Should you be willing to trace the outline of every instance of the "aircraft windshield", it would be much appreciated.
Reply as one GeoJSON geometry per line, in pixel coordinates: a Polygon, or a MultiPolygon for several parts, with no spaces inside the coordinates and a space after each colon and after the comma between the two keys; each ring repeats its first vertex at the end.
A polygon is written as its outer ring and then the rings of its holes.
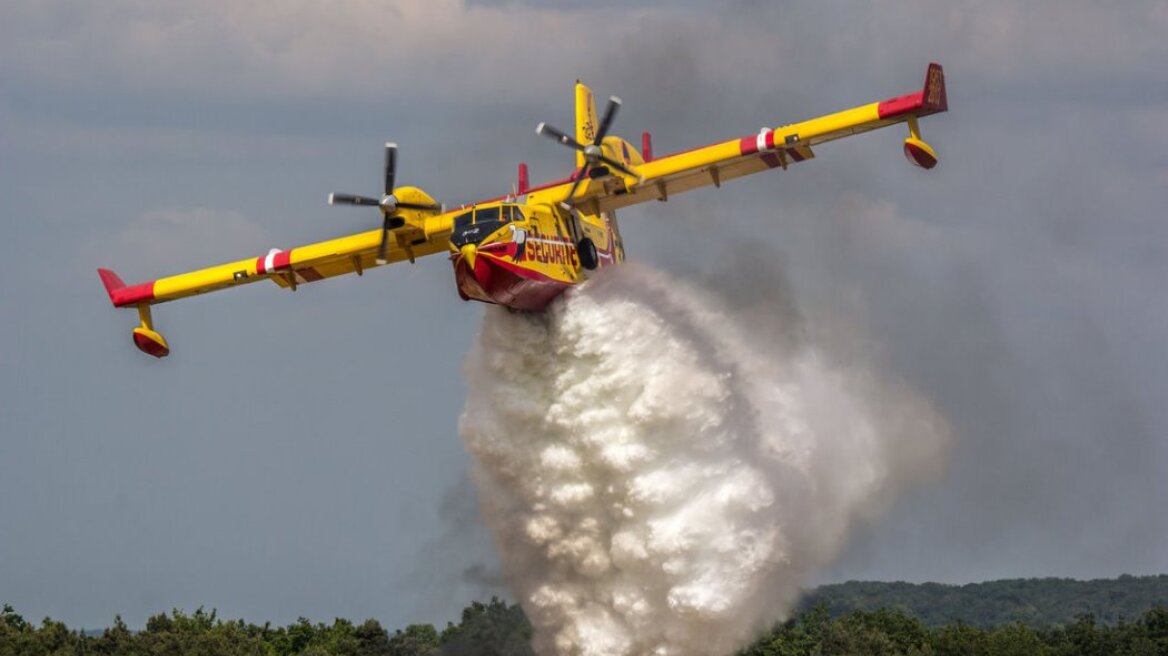
{"type": "Polygon", "coordinates": [[[457,248],[469,243],[478,243],[507,223],[513,220],[523,220],[523,215],[519,209],[512,205],[496,205],[477,208],[459,215],[455,217],[451,241],[457,248]]]}

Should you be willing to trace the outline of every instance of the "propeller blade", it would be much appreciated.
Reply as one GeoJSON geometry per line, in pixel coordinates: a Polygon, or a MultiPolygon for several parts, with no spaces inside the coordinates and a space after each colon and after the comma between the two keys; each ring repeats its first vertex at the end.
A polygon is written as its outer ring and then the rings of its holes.
{"type": "Polygon", "coordinates": [[[605,156],[600,156],[599,160],[610,167],[620,171],[625,174],[634,177],[640,178],[640,175],[632,171],[620,163],[605,156]]]}
{"type": "Polygon", "coordinates": [[[610,96],[607,107],[595,137],[593,143],[599,145],[607,134],[618,110],[621,105],[620,97],[610,96]]]}
{"type": "Polygon", "coordinates": [[[387,252],[388,240],[390,232],[390,215],[385,213],[383,224],[383,228],[377,256],[376,260],[378,264],[385,264],[387,261],[387,252]]]}
{"type": "Polygon", "coordinates": [[[381,202],[377,199],[357,195],[336,193],[330,193],[328,200],[329,205],[345,205],[368,206],[378,206],[381,202]]]}
{"type": "Polygon", "coordinates": [[[551,126],[541,122],[537,127],[537,134],[545,135],[555,140],[576,150],[584,151],[585,146],[576,141],[574,138],[551,126]]]}
{"type": "Polygon", "coordinates": [[[587,176],[587,166],[577,169],[574,182],[569,192],[565,198],[560,204],[565,207],[570,207],[575,194],[584,178],[587,176]]]}
{"type": "Polygon", "coordinates": [[[572,186],[561,204],[564,208],[569,208],[573,205],[575,196],[585,177],[589,175],[597,164],[601,163],[628,176],[642,179],[640,175],[631,170],[623,164],[607,157],[603,151],[603,140],[607,135],[622,104],[621,98],[612,95],[608,100],[606,108],[592,143],[584,146],[571,136],[545,123],[540,123],[535,131],[539,134],[545,135],[584,154],[584,164],[575,174],[572,186]]]}
{"type": "Polygon", "coordinates": [[[388,142],[385,146],[386,153],[384,174],[385,186],[385,194],[389,195],[393,193],[395,179],[396,161],[396,153],[397,147],[396,143],[388,142]]]}
{"type": "Polygon", "coordinates": [[[407,203],[399,202],[395,204],[397,208],[427,211],[441,211],[441,205],[435,204],[429,204],[407,203]]]}

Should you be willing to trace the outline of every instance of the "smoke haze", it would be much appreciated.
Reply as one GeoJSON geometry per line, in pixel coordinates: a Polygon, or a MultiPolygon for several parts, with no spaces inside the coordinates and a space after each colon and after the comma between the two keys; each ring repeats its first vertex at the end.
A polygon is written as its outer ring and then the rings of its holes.
{"type": "Polygon", "coordinates": [[[475,473],[487,522],[498,544],[505,578],[536,628],[535,650],[544,655],[731,654],[765,626],[785,616],[811,572],[839,554],[853,521],[874,518],[908,485],[940,475],[950,441],[945,421],[914,393],[856,364],[845,365],[816,346],[813,329],[802,329],[786,297],[739,314],[725,293],[702,290],[638,264],[604,271],[539,317],[490,307],[466,368],[470,388],[460,433],[476,459],[475,473]]]}

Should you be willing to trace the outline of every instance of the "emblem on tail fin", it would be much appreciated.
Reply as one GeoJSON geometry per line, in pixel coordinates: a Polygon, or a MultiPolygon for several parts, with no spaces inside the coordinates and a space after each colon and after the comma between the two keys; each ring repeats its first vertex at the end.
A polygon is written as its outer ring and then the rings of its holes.
{"type": "MultiPolygon", "coordinates": [[[[595,138],[597,129],[597,114],[593,95],[591,89],[586,85],[578,81],[575,86],[576,104],[575,112],[576,128],[576,140],[583,144],[592,144],[595,138]]],[[[578,151],[576,157],[576,169],[585,165],[584,153],[578,151]]]]}
{"type": "Polygon", "coordinates": [[[947,97],[945,87],[944,76],[942,66],[936,63],[930,63],[927,70],[923,95],[923,111],[921,114],[947,111],[947,97]]]}

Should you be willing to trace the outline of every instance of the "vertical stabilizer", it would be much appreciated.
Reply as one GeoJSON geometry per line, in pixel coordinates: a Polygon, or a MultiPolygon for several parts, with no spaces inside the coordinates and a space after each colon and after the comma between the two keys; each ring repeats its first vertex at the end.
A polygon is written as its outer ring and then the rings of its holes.
{"type": "MultiPolygon", "coordinates": [[[[591,89],[586,85],[577,80],[575,87],[576,140],[583,145],[588,145],[593,142],[596,132],[598,123],[595,103],[591,89]]],[[[585,165],[584,153],[576,151],[576,165],[577,169],[585,165]]]]}

